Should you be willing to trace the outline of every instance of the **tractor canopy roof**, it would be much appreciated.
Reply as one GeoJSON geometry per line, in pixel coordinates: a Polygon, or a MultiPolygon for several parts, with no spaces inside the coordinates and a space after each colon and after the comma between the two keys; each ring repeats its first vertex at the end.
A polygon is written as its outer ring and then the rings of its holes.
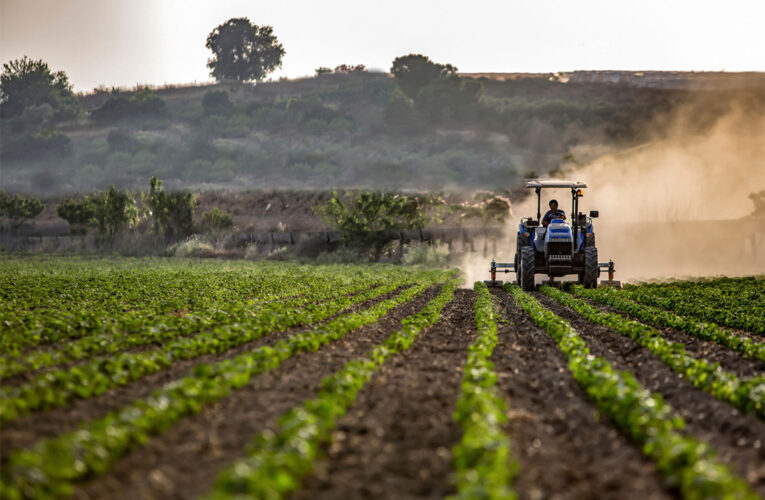
{"type": "Polygon", "coordinates": [[[575,181],[555,180],[531,180],[526,183],[526,188],[571,188],[576,189],[585,188],[588,186],[584,183],[575,181]]]}

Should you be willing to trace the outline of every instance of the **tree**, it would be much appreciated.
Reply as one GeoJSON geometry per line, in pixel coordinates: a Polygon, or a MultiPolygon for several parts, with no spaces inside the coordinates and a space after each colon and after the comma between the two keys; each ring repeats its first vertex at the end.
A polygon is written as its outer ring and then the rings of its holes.
{"type": "Polygon", "coordinates": [[[11,225],[14,229],[18,228],[25,220],[34,218],[42,212],[45,206],[43,202],[36,198],[26,198],[16,195],[12,197],[0,192],[0,216],[10,219],[11,225]]]}
{"type": "Polygon", "coordinates": [[[432,61],[427,57],[419,54],[411,54],[406,56],[402,56],[394,59],[391,70],[401,91],[409,97],[416,101],[421,89],[430,84],[442,78],[452,75],[456,75],[457,68],[449,64],[439,64],[432,61]]]}
{"type": "Polygon", "coordinates": [[[19,115],[29,106],[37,106],[48,103],[54,110],[59,111],[63,108],[76,106],[76,102],[73,97],[72,88],[67,75],[62,71],[52,72],[47,64],[41,60],[33,60],[25,56],[20,59],[13,60],[3,65],[3,70],[0,76],[0,104],[2,104],[2,114],[9,117],[19,115]]]}
{"type": "Polygon", "coordinates": [[[412,229],[421,229],[431,220],[426,211],[429,207],[438,205],[440,201],[437,197],[400,195],[393,193],[362,191],[343,198],[335,191],[325,204],[315,207],[314,211],[325,221],[346,234],[346,238],[359,245],[375,249],[375,260],[390,237],[385,233],[391,230],[412,229]]]}
{"type": "Polygon", "coordinates": [[[150,189],[148,201],[155,223],[155,232],[161,233],[170,238],[188,236],[193,230],[193,220],[196,201],[192,193],[169,193],[163,190],[162,183],[157,177],[153,176],[150,180],[150,189]]]}
{"type": "Polygon", "coordinates": [[[213,53],[213,57],[209,59],[207,65],[211,70],[211,75],[218,81],[230,79],[246,82],[262,80],[265,76],[281,66],[285,50],[274,35],[272,26],[258,26],[250,22],[248,18],[232,18],[214,29],[207,37],[206,45],[213,53]]]}
{"type": "Polygon", "coordinates": [[[113,238],[118,233],[125,227],[135,223],[138,217],[138,212],[133,195],[126,191],[118,190],[112,185],[108,191],[98,192],[78,200],[66,199],[55,208],[57,215],[66,220],[77,232],[82,231],[87,227],[94,227],[99,234],[113,238]]]}
{"type": "Polygon", "coordinates": [[[84,233],[86,229],[94,218],[94,208],[88,196],[81,200],[69,199],[63,200],[56,208],[56,212],[59,217],[67,221],[70,225],[73,232],[80,233],[84,233]]]}

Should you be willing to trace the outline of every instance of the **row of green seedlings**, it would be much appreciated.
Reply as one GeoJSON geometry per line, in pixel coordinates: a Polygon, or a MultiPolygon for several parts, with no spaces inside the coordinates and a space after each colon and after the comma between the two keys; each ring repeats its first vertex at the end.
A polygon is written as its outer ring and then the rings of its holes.
{"type": "Polygon", "coordinates": [[[219,400],[247,384],[253,377],[275,369],[296,353],[312,351],[342,337],[353,330],[373,323],[395,307],[410,302],[439,280],[444,275],[432,272],[418,284],[365,310],[338,317],[317,328],[278,341],[272,346],[263,346],[218,363],[197,365],[191,375],[171,382],[153,392],[149,397],[138,400],[102,418],[86,423],[78,430],[39,441],[29,448],[12,452],[6,465],[0,473],[0,486],[5,497],[13,500],[25,498],[45,499],[71,495],[75,482],[104,473],[116,459],[146,442],[151,435],[159,434],[184,417],[199,412],[202,407],[219,400]]]}
{"type": "Polygon", "coordinates": [[[84,338],[94,335],[114,335],[120,332],[142,330],[147,320],[168,323],[179,322],[173,315],[180,310],[192,313],[198,310],[215,311],[220,308],[230,309],[231,304],[239,304],[243,307],[249,306],[247,297],[259,297],[256,303],[283,298],[287,295],[309,295],[346,286],[354,282],[365,283],[371,281],[369,276],[358,277],[354,274],[329,273],[289,279],[272,273],[246,273],[246,279],[232,277],[224,282],[219,275],[210,283],[201,272],[192,283],[186,276],[169,288],[166,283],[179,278],[163,279],[152,274],[153,280],[144,274],[122,277],[56,279],[54,283],[43,278],[38,280],[34,293],[51,299],[36,305],[25,304],[23,291],[16,293],[18,283],[14,282],[5,293],[7,299],[3,309],[3,321],[0,325],[0,352],[7,355],[18,355],[32,347],[52,344],[65,340],[84,338]],[[75,304],[66,299],[71,290],[79,287],[87,292],[72,294],[82,300],[75,304]],[[97,296],[102,287],[111,291],[111,299],[99,301],[97,296]],[[94,299],[88,299],[88,293],[94,295],[94,299]]]}
{"type": "Polygon", "coordinates": [[[403,320],[401,329],[390,335],[382,344],[375,347],[367,357],[350,361],[343,368],[322,380],[320,391],[316,397],[289,411],[279,419],[279,428],[277,432],[263,432],[256,435],[250,448],[249,455],[232,463],[220,473],[214,484],[210,499],[245,498],[283,498],[300,487],[302,478],[311,473],[315,461],[320,457],[322,444],[328,442],[338,419],[342,417],[355,400],[358,393],[385,361],[397,353],[409,349],[420,332],[437,321],[443,307],[452,299],[457,281],[451,280],[444,285],[439,294],[419,312],[403,320]]]}
{"type": "MultiPolygon", "coordinates": [[[[122,353],[110,358],[95,359],[84,365],[42,373],[26,384],[0,389],[0,422],[8,422],[32,411],[64,405],[76,398],[86,398],[98,395],[108,390],[170,367],[175,361],[192,359],[209,354],[218,354],[258,339],[267,334],[288,328],[324,320],[345,308],[393,291],[403,285],[406,281],[395,281],[386,285],[351,296],[341,296],[329,301],[295,308],[282,304],[267,314],[255,314],[250,317],[243,317],[239,323],[216,326],[205,332],[189,337],[181,338],[151,351],[122,353]]],[[[429,279],[435,279],[439,273],[433,272],[429,279]]],[[[420,278],[427,280],[427,275],[420,278]]]]}
{"type": "Polygon", "coordinates": [[[138,267],[134,270],[113,269],[97,262],[83,264],[83,268],[69,269],[66,275],[51,275],[42,270],[22,277],[16,275],[13,265],[4,269],[5,274],[0,276],[0,285],[11,287],[0,294],[3,301],[0,310],[3,314],[21,312],[26,315],[18,319],[26,320],[17,324],[5,325],[14,328],[32,318],[46,318],[45,313],[54,313],[56,309],[78,307],[84,303],[88,303],[88,309],[99,312],[112,312],[115,307],[139,308],[148,313],[164,313],[191,306],[205,306],[212,301],[219,302],[238,298],[242,293],[266,295],[288,291],[290,283],[306,278],[308,272],[290,273],[270,267],[234,271],[227,269],[212,271],[197,265],[172,268],[160,266],[157,270],[138,267]],[[188,291],[194,292],[189,298],[183,295],[188,291]]]}
{"type": "Polygon", "coordinates": [[[539,302],[515,285],[505,285],[505,289],[512,294],[537,325],[546,330],[556,342],[568,361],[569,368],[574,378],[585,390],[600,410],[641,447],[642,453],[657,464],[658,469],[670,487],[678,489],[684,499],[692,500],[723,499],[753,500],[759,498],[744,480],[736,476],[718,459],[714,450],[707,444],[683,433],[685,422],[658,394],[654,394],[642,387],[629,372],[616,371],[605,359],[591,354],[585,342],[570,324],[542,306],[539,302]]]}
{"type": "Polygon", "coordinates": [[[571,288],[574,294],[612,307],[643,321],[685,332],[704,340],[714,342],[742,353],[746,357],[754,360],[765,361],[765,342],[758,342],[747,336],[741,335],[713,323],[701,322],[689,317],[679,315],[671,311],[656,307],[641,304],[625,298],[623,294],[612,288],[586,289],[578,285],[571,288]]]}
{"type": "Polygon", "coordinates": [[[692,283],[683,287],[679,284],[659,285],[646,285],[625,288],[625,293],[631,298],[644,304],[671,310],[704,321],[709,321],[759,334],[765,334],[765,280],[745,280],[726,284],[728,289],[723,292],[717,288],[720,284],[715,287],[692,283]]]}
{"type": "Polygon", "coordinates": [[[256,315],[271,314],[285,308],[295,309],[311,302],[315,302],[339,295],[353,294],[363,289],[380,285],[378,281],[370,282],[361,281],[342,288],[327,282],[322,288],[315,287],[312,294],[285,300],[256,304],[251,301],[242,301],[216,307],[212,305],[208,311],[177,317],[171,316],[155,318],[149,318],[136,311],[122,317],[103,333],[85,336],[73,341],[59,344],[53,349],[45,349],[17,355],[3,357],[0,366],[0,380],[45,368],[105,354],[110,355],[133,348],[151,345],[162,345],[168,342],[216,327],[241,322],[242,318],[256,315]]]}
{"type": "Polygon", "coordinates": [[[511,457],[509,440],[502,428],[507,418],[505,401],[498,395],[496,387],[497,376],[490,358],[497,342],[497,320],[491,294],[484,283],[476,281],[474,288],[477,294],[475,305],[475,321],[478,332],[476,340],[469,348],[459,397],[454,417],[462,429],[462,439],[453,449],[456,476],[457,492],[453,499],[487,499],[508,500],[518,498],[510,487],[510,482],[517,469],[517,465],[511,457]]]}
{"type": "Polygon", "coordinates": [[[734,374],[723,370],[718,363],[696,358],[687,354],[683,344],[665,339],[658,330],[618,314],[602,311],[584,301],[552,287],[544,286],[540,290],[545,294],[577,312],[590,321],[607,327],[631,339],[640,345],[647,348],[661,359],[666,365],[699,388],[745,412],[750,412],[761,419],[765,419],[765,375],[748,378],[740,378],[734,374]]]}

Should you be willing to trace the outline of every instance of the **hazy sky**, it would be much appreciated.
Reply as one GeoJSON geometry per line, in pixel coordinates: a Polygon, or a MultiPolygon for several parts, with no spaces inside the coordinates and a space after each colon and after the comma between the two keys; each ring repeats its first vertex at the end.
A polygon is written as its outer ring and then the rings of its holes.
{"type": "Polygon", "coordinates": [[[25,55],[47,61],[53,69],[66,71],[77,90],[90,90],[96,86],[178,83],[208,80],[206,36],[214,27],[232,17],[248,17],[253,23],[271,25],[286,51],[282,69],[271,75],[294,77],[313,74],[315,67],[343,64],[365,64],[368,68],[387,70],[395,56],[420,52],[439,62],[455,64],[462,72],[544,72],[580,69],[625,69],[765,71],[765,0],[549,0],[459,1],[389,0],[385,1],[311,0],[299,1],[207,0],[0,0],[0,61],[5,62],[25,55]]]}

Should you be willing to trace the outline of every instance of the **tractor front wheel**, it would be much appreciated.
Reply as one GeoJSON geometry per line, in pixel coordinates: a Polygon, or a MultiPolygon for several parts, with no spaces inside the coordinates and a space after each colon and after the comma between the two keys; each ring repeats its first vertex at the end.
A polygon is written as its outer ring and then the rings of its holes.
{"type": "Polygon", "coordinates": [[[535,272],[535,252],[532,246],[525,246],[521,248],[520,265],[521,263],[519,278],[521,288],[525,291],[533,291],[535,288],[534,284],[535,272]]]}
{"type": "Polygon", "coordinates": [[[587,247],[584,249],[585,253],[585,268],[579,279],[580,283],[586,288],[597,288],[597,279],[599,275],[598,257],[597,248],[595,247],[587,247]]]}

